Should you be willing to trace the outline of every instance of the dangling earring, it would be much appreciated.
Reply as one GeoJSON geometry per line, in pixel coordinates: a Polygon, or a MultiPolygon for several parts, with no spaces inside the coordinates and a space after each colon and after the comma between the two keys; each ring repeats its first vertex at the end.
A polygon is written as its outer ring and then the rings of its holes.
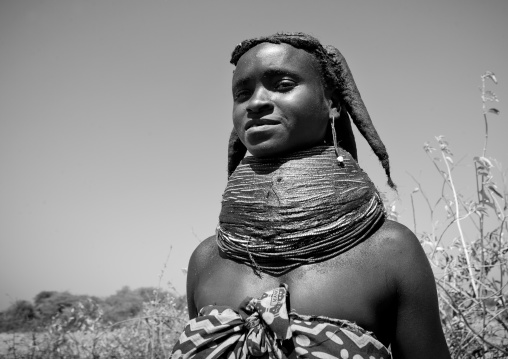
{"type": "MultiPolygon", "coordinates": [[[[344,160],[343,156],[339,154],[337,139],[335,128],[335,116],[332,116],[331,127],[333,140],[335,151],[337,156],[337,160],[339,164],[341,167],[344,166],[344,160]]],[[[340,109],[339,111],[339,117],[340,115],[340,109]]]]}

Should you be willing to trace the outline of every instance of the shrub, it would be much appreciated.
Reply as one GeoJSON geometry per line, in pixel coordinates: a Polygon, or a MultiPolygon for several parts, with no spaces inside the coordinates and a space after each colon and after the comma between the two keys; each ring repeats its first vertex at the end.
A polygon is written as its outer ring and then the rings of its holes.
{"type": "Polygon", "coordinates": [[[0,332],[14,331],[22,329],[33,329],[35,314],[34,306],[29,302],[25,300],[18,300],[5,311],[0,314],[0,332]]]}

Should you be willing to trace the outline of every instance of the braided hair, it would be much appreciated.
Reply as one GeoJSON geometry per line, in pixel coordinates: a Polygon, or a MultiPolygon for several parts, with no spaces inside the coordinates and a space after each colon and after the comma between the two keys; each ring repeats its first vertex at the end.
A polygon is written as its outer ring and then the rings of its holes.
{"type": "MultiPolygon", "coordinates": [[[[232,53],[230,63],[236,66],[242,55],[252,48],[261,43],[288,44],[298,49],[302,49],[312,55],[318,62],[323,84],[327,90],[338,89],[340,94],[340,106],[347,111],[341,111],[340,116],[334,124],[340,146],[351,154],[354,159],[358,160],[356,145],[349,117],[349,115],[362,135],[367,141],[381,163],[387,177],[388,184],[392,189],[397,188],[390,177],[389,157],[385,147],[378,134],[371,120],[345,59],[339,51],[333,46],[323,46],[315,37],[300,32],[292,33],[284,32],[268,36],[246,40],[237,45],[232,53]]],[[[230,136],[228,148],[228,177],[232,174],[245,155],[247,150],[239,138],[234,128],[230,136]]],[[[332,131],[328,129],[325,139],[325,143],[332,144],[332,131]]]]}

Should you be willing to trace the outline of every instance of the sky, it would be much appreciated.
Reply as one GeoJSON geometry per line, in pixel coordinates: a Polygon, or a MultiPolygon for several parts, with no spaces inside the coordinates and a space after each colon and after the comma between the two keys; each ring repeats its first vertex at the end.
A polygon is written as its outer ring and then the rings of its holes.
{"type": "Polygon", "coordinates": [[[507,0],[349,1],[284,1],[56,0],[0,0],[0,311],[19,299],[31,300],[42,290],[69,291],[75,294],[109,296],[122,287],[173,286],[178,293],[185,294],[185,271],[191,253],[201,240],[214,234],[226,181],[227,141],[232,125],[231,75],[230,53],[241,40],[282,31],[303,31],[318,37],[324,44],[334,45],[345,55],[371,117],[390,154],[393,178],[398,185],[398,193],[389,190],[381,168],[365,141],[357,136],[360,164],[384,193],[396,202],[401,222],[412,228],[413,219],[409,196],[415,186],[412,175],[431,191],[439,187],[435,171],[421,148],[426,141],[433,143],[435,135],[445,135],[457,158],[465,157],[456,184],[468,191],[472,157],[482,152],[484,131],[480,94],[481,76],[487,69],[494,72],[500,84],[490,86],[499,98],[500,116],[490,116],[488,154],[508,166],[508,47],[508,4],[507,0]]]}

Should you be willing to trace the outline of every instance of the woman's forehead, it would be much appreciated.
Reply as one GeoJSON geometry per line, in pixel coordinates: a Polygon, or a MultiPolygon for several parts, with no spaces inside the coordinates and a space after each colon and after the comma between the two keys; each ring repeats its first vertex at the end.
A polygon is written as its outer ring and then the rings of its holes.
{"type": "Polygon", "coordinates": [[[261,68],[287,69],[294,72],[301,72],[303,73],[314,72],[314,74],[319,74],[319,67],[315,57],[302,49],[298,49],[288,44],[261,43],[250,49],[240,57],[234,72],[233,80],[236,78],[256,69],[261,68]]]}

